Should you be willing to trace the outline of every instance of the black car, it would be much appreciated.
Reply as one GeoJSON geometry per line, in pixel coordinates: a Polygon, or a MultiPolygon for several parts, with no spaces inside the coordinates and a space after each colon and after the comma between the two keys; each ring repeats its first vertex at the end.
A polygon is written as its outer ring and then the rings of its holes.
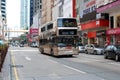
{"type": "Polygon", "coordinates": [[[120,59],[120,45],[108,45],[104,50],[104,58],[106,59],[111,58],[117,60],[115,61],[119,61],[120,59]]]}

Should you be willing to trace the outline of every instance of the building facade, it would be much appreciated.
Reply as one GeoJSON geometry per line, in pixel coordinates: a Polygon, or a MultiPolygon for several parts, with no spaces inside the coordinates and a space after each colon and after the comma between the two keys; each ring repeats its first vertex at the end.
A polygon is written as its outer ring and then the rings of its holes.
{"type": "Polygon", "coordinates": [[[76,0],[54,0],[52,11],[52,18],[53,22],[57,17],[75,17],[76,19],[76,0]]]}
{"type": "Polygon", "coordinates": [[[52,21],[52,12],[53,4],[54,0],[42,0],[42,8],[41,21],[41,25],[45,24],[47,22],[52,21]]]}
{"type": "MultiPolygon", "coordinates": [[[[80,24],[80,0],[76,0],[76,15],[77,23],[80,24]]],[[[80,29],[79,28],[79,30],[80,30],[80,29]]]]}
{"type": "Polygon", "coordinates": [[[30,4],[31,2],[30,9],[30,27],[28,35],[28,40],[30,44],[32,42],[35,41],[35,37],[38,36],[39,28],[39,27],[41,24],[41,16],[42,4],[42,0],[31,0],[30,4]]]}
{"type": "Polygon", "coordinates": [[[21,0],[21,9],[20,22],[20,28],[23,29],[27,29],[27,31],[30,27],[30,0],[21,0]]]}
{"type": "Polygon", "coordinates": [[[2,0],[0,1],[1,13],[3,18],[6,19],[6,0],[2,0]]]}
{"type": "Polygon", "coordinates": [[[5,35],[8,33],[3,31],[6,30],[7,30],[7,25],[6,27],[7,22],[6,17],[6,0],[0,0],[0,35],[1,39],[6,39],[4,38],[8,35],[5,35]]]}
{"type": "Polygon", "coordinates": [[[112,44],[120,44],[120,9],[119,11],[120,7],[120,0],[98,0],[97,3],[98,4],[100,5],[97,5],[97,12],[100,13],[108,13],[109,15],[109,28],[106,32],[107,36],[105,37],[107,37],[107,41],[109,41],[111,45],[112,44]]]}
{"type": "Polygon", "coordinates": [[[108,14],[104,13],[106,14],[100,14],[96,12],[96,0],[81,0],[80,3],[80,25],[79,25],[81,29],[81,34],[80,34],[82,38],[83,43],[85,44],[89,43],[96,44],[102,47],[104,46],[106,39],[105,40],[106,36],[106,30],[108,29],[109,25],[109,18],[108,14]]]}
{"type": "Polygon", "coordinates": [[[33,12],[34,8],[34,0],[30,0],[30,28],[32,26],[33,22],[33,16],[34,10],[33,12]]]}
{"type": "Polygon", "coordinates": [[[39,27],[41,24],[41,16],[42,4],[42,0],[33,0],[34,5],[33,3],[34,7],[33,8],[33,25],[31,27],[39,28],[39,27]]]}
{"type": "Polygon", "coordinates": [[[52,14],[52,21],[56,20],[57,17],[63,17],[63,8],[64,0],[55,0],[53,1],[52,14]]]}

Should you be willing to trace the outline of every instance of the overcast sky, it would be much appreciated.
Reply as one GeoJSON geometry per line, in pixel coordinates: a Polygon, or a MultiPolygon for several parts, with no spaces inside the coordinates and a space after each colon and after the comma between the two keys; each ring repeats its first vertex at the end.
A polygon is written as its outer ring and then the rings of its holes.
{"type": "Polygon", "coordinates": [[[20,0],[6,0],[7,7],[6,5],[7,13],[7,23],[8,27],[15,29],[21,26],[19,26],[20,24],[20,0]]]}
{"type": "MultiPolygon", "coordinates": [[[[20,0],[6,0],[6,8],[7,12],[6,10],[7,16],[7,25],[8,29],[10,29],[15,30],[20,29],[20,0]]],[[[10,32],[9,35],[11,37],[15,37],[20,35],[21,34],[23,33],[14,32],[10,32]]]]}

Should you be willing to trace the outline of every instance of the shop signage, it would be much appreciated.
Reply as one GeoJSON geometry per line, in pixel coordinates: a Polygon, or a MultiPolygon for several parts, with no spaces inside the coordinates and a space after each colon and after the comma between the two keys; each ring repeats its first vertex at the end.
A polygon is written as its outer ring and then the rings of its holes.
{"type": "Polygon", "coordinates": [[[80,5],[81,5],[80,10],[80,16],[83,17],[83,15],[90,13],[94,11],[95,11],[96,5],[95,7],[96,0],[85,0],[82,2],[81,0],[80,5]]]}
{"type": "Polygon", "coordinates": [[[117,2],[114,2],[110,4],[104,6],[97,9],[97,12],[100,12],[110,8],[115,6],[120,5],[120,0],[117,0],[119,1],[113,0],[117,2]]]}
{"type": "Polygon", "coordinates": [[[97,8],[99,8],[101,6],[105,5],[114,1],[117,1],[115,0],[96,0],[97,8]]]}
{"type": "Polygon", "coordinates": [[[87,37],[90,38],[95,38],[96,36],[96,32],[88,32],[87,37]]]}
{"type": "Polygon", "coordinates": [[[108,27],[109,25],[109,21],[107,20],[95,20],[90,22],[82,24],[81,25],[81,30],[94,29],[94,28],[103,27],[108,27]]]}
{"type": "Polygon", "coordinates": [[[102,31],[97,31],[96,34],[97,37],[105,35],[104,36],[106,35],[106,31],[104,30],[100,30],[102,31]]]}
{"type": "Polygon", "coordinates": [[[120,28],[117,28],[113,29],[107,30],[107,35],[118,34],[120,34],[120,28]]]}
{"type": "Polygon", "coordinates": [[[30,30],[30,34],[38,34],[38,28],[31,28],[30,30]]]}

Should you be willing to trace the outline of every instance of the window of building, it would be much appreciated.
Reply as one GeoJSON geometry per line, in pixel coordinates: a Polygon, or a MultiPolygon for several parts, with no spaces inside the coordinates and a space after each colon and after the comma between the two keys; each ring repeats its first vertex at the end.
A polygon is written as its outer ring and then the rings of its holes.
{"type": "Polygon", "coordinates": [[[117,27],[120,27],[120,15],[119,16],[118,15],[116,19],[117,27]]]}
{"type": "Polygon", "coordinates": [[[42,5],[40,5],[40,9],[42,9],[42,5]]]}
{"type": "Polygon", "coordinates": [[[40,3],[42,3],[42,0],[40,0],[40,3]]]}
{"type": "Polygon", "coordinates": [[[6,15],[1,15],[4,17],[6,17],[6,15]]]}
{"type": "Polygon", "coordinates": [[[1,7],[1,9],[5,9],[5,7],[1,7]]]}
{"type": "Polygon", "coordinates": [[[3,13],[5,13],[5,11],[0,11],[3,13]]]}
{"type": "Polygon", "coordinates": [[[5,6],[5,3],[1,3],[2,6],[5,6]]]}
{"type": "Polygon", "coordinates": [[[2,0],[2,2],[5,2],[5,0],[2,0]]]}
{"type": "Polygon", "coordinates": [[[110,18],[110,27],[111,29],[114,28],[114,17],[112,15],[110,18]]]}

